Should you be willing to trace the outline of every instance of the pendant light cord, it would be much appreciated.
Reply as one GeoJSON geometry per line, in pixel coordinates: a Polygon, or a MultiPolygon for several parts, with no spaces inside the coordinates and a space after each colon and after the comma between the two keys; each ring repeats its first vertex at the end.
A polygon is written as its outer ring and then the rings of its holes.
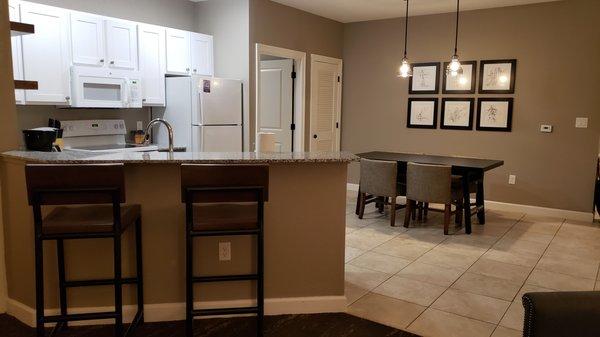
{"type": "Polygon", "coordinates": [[[405,0],[406,2],[406,7],[405,26],[405,30],[404,49],[404,58],[406,58],[407,54],[407,46],[408,28],[408,20],[409,4],[409,0],[405,0]]]}
{"type": "Polygon", "coordinates": [[[458,33],[459,35],[459,16],[460,0],[457,0],[457,4],[456,19],[456,23],[455,38],[455,42],[454,55],[457,55],[458,33]]]}

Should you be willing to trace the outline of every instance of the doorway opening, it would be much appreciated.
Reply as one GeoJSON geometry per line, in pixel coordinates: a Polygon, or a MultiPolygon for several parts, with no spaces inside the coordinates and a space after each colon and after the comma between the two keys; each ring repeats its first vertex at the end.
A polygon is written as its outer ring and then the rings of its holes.
{"type": "Polygon", "coordinates": [[[259,133],[272,133],[274,139],[276,152],[282,152],[305,151],[304,141],[305,99],[305,80],[306,54],[302,52],[260,44],[256,44],[256,98],[256,115],[255,150],[258,146],[259,133]]]}

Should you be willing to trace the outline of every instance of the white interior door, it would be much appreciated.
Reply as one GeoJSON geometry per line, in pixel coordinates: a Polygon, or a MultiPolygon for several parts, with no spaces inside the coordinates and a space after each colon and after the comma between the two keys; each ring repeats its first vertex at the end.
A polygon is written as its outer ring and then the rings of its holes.
{"type": "Polygon", "coordinates": [[[279,152],[288,152],[292,151],[292,145],[293,137],[291,127],[293,120],[293,108],[292,104],[293,86],[292,71],[293,73],[293,60],[289,59],[283,60],[275,60],[261,61],[260,76],[260,88],[258,120],[259,132],[269,132],[275,134],[275,149],[279,152]]]}
{"type": "Polygon", "coordinates": [[[339,151],[340,147],[341,94],[341,76],[342,60],[312,55],[311,68],[311,99],[310,128],[311,132],[310,139],[310,151],[339,151]]]}
{"type": "Polygon", "coordinates": [[[109,20],[106,21],[107,51],[107,57],[109,61],[109,67],[121,69],[136,70],[138,66],[137,61],[138,54],[137,51],[137,24],[125,21],[109,20]]]}
{"type": "Polygon", "coordinates": [[[104,65],[105,58],[104,35],[104,20],[102,17],[83,13],[73,12],[71,15],[71,41],[73,61],[74,65],[100,66],[104,65]]]}
{"type": "MultiPolygon", "coordinates": [[[[23,80],[22,48],[21,43],[21,36],[16,36],[11,38],[11,47],[12,57],[13,75],[15,80],[23,80]]],[[[19,4],[15,1],[11,0],[9,3],[9,14],[10,20],[16,22],[20,22],[20,9],[19,4]]],[[[17,104],[24,104],[24,89],[16,89],[15,92],[15,100],[17,104]]]]}

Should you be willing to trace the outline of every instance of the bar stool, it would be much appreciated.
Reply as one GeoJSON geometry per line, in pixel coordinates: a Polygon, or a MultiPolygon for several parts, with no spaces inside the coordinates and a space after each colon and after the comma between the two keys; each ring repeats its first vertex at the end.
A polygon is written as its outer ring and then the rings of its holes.
{"type": "Polygon", "coordinates": [[[186,337],[193,337],[193,318],[199,316],[227,315],[236,314],[257,314],[257,336],[263,336],[264,300],[264,233],[263,229],[264,219],[264,202],[268,200],[269,167],[265,165],[181,165],[182,200],[186,205],[186,337]],[[256,273],[240,275],[194,276],[193,265],[193,239],[197,237],[220,236],[231,236],[234,235],[257,235],[257,260],[256,273]],[[257,305],[249,307],[206,309],[193,309],[193,284],[198,283],[236,281],[252,281],[256,281],[257,291],[257,305]]]}
{"type": "Polygon", "coordinates": [[[122,284],[137,284],[137,312],[134,319],[124,336],[128,336],[143,320],[142,244],[141,239],[141,205],[120,205],[125,202],[124,172],[122,163],[116,165],[26,165],[25,169],[29,203],[33,209],[35,232],[36,321],[36,329],[37,337],[45,336],[44,323],[56,323],[50,336],[67,327],[69,321],[105,319],[115,319],[115,337],[123,336],[122,284]],[[66,280],[64,240],[75,239],[90,239],[93,238],[111,238],[114,243],[114,278],[86,280],[66,280]],[[67,301],[67,289],[72,287],[101,286],[114,285],[115,311],[77,314],[68,314],[67,301]],[[43,241],[56,240],[57,245],[60,315],[46,316],[44,310],[43,241]],[[121,268],[121,234],[135,224],[136,258],[136,276],[132,278],[123,278],[121,268]],[[54,209],[46,216],[42,218],[42,207],[45,205],[61,206],[54,209]]]}

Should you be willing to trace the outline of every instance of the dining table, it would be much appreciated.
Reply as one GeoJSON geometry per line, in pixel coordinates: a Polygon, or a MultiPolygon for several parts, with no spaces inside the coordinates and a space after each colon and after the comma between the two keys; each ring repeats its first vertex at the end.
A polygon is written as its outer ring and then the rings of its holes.
{"type": "Polygon", "coordinates": [[[459,176],[462,183],[464,210],[465,233],[471,234],[472,230],[471,225],[471,216],[476,213],[479,225],[485,224],[484,178],[486,172],[504,165],[504,160],[452,156],[434,155],[418,153],[384,152],[380,151],[374,151],[356,154],[358,157],[371,160],[394,161],[398,162],[398,179],[405,179],[407,163],[411,162],[423,164],[442,165],[451,166],[452,175],[459,176]],[[469,185],[475,183],[476,189],[475,207],[472,208],[469,185]]]}

